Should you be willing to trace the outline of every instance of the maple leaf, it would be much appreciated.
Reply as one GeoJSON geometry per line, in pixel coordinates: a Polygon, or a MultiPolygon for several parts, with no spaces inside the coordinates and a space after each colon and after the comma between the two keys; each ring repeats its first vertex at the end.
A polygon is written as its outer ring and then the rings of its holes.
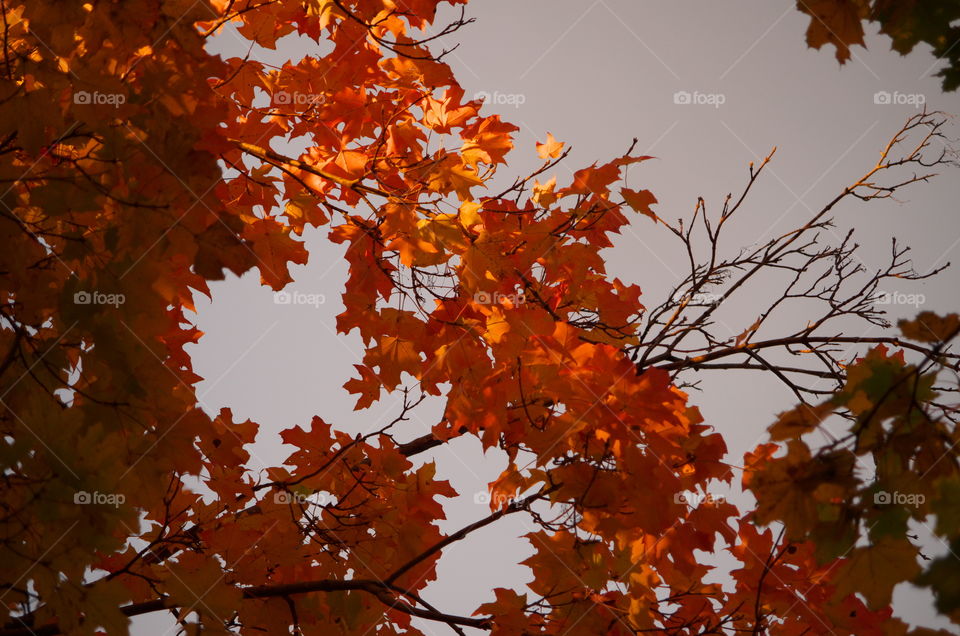
{"type": "Polygon", "coordinates": [[[400,382],[401,372],[407,372],[417,376],[421,367],[421,358],[414,343],[396,336],[384,336],[376,347],[368,349],[364,359],[365,364],[379,369],[377,376],[385,389],[391,392],[400,382]]]}
{"type": "Polygon", "coordinates": [[[786,456],[779,458],[770,457],[777,447],[763,444],[755,453],[745,455],[744,486],[754,492],[758,500],[755,515],[757,521],[764,525],[776,520],[783,521],[788,538],[798,540],[805,539],[826,516],[836,511],[831,508],[840,505],[837,493],[844,494],[854,487],[853,468],[855,461],[852,454],[847,451],[821,455],[813,462],[809,447],[801,441],[792,438],[788,443],[786,456]]]}
{"type": "Polygon", "coordinates": [[[510,133],[520,130],[517,126],[500,120],[498,114],[487,117],[464,129],[461,135],[465,140],[461,148],[461,157],[464,164],[477,170],[477,164],[481,162],[492,165],[505,162],[505,154],[514,147],[510,133]]]}
{"type": "Polygon", "coordinates": [[[546,143],[537,142],[536,147],[538,154],[541,159],[558,158],[561,154],[564,143],[556,141],[552,134],[551,135],[548,131],[546,143]]]}
{"type": "Polygon", "coordinates": [[[918,585],[931,588],[936,598],[936,608],[940,613],[950,617],[954,623],[960,616],[960,579],[957,575],[957,569],[960,563],[956,555],[960,547],[960,539],[953,539],[947,554],[933,561],[925,571],[914,581],[918,585]]]}
{"type": "Polygon", "coordinates": [[[591,167],[579,170],[574,173],[574,180],[571,186],[564,191],[576,194],[593,194],[602,195],[607,193],[609,185],[616,181],[620,176],[619,166],[615,163],[609,163],[599,167],[594,163],[591,167]]]}
{"type": "Polygon", "coordinates": [[[463,94],[463,90],[447,90],[440,101],[430,96],[425,97],[426,107],[424,111],[424,124],[439,133],[449,133],[452,128],[464,126],[468,121],[476,116],[477,109],[470,104],[459,106],[463,94]]]}
{"type": "Polygon", "coordinates": [[[621,193],[628,205],[637,212],[645,215],[655,221],[660,221],[654,212],[650,209],[650,205],[657,203],[655,196],[648,190],[634,191],[627,188],[622,188],[621,193]]]}
{"type": "Polygon", "coordinates": [[[482,204],[474,201],[465,201],[460,205],[459,212],[460,220],[464,228],[468,229],[478,224],[482,223],[482,218],[479,213],[482,208],[482,204]]]}
{"type": "Polygon", "coordinates": [[[791,439],[798,439],[804,434],[813,430],[828,416],[834,411],[834,405],[828,401],[812,407],[806,404],[802,404],[791,410],[780,414],[777,421],[769,427],[770,438],[775,441],[791,439]]]}
{"type": "Polygon", "coordinates": [[[556,177],[552,177],[547,183],[541,184],[535,180],[532,199],[537,205],[546,208],[552,206],[558,198],[554,191],[556,186],[556,177]]]}
{"type": "Polygon", "coordinates": [[[573,183],[569,187],[562,190],[563,194],[595,194],[605,199],[609,192],[609,186],[620,178],[622,167],[650,159],[650,156],[624,156],[597,167],[596,162],[589,167],[575,172],[573,183]]]}
{"type": "Polygon", "coordinates": [[[242,223],[232,216],[224,220],[216,220],[198,236],[198,250],[196,256],[195,269],[201,277],[211,280],[220,280],[224,278],[223,269],[225,268],[237,275],[241,275],[256,264],[256,255],[245,246],[239,236],[243,229],[242,223]]]}
{"type": "Polygon", "coordinates": [[[169,568],[170,577],[167,582],[172,600],[183,607],[189,607],[201,615],[204,623],[214,626],[222,622],[222,617],[232,615],[240,605],[242,594],[240,590],[224,581],[221,569],[214,563],[201,557],[187,554],[169,568]]]}
{"type": "Polygon", "coordinates": [[[415,172],[423,178],[428,188],[444,195],[454,190],[461,201],[471,200],[470,187],[483,185],[483,180],[478,175],[474,168],[463,163],[456,155],[441,153],[433,163],[415,172]]]}
{"type": "Polygon", "coordinates": [[[290,218],[295,232],[302,233],[303,224],[308,224],[318,227],[327,223],[329,220],[314,197],[306,193],[302,193],[291,197],[284,206],[284,214],[290,218]]]}
{"type": "Polygon", "coordinates": [[[811,16],[811,21],[807,31],[807,42],[810,47],[818,49],[828,42],[836,47],[836,57],[841,64],[847,61],[851,55],[849,47],[854,44],[864,45],[862,20],[868,16],[870,7],[868,0],[801,0],[796,4],[801,11],[811,16]]]}
{"type": "Polygon", "coordinates": [[[836,595],[840,600],[850,594],[858,593],[863,595],[871,609],[877,609],[890,604],[894,587],[900,582],[912,580],[921,571],[917,561],[918,549],[905,539],[885,539],[873,545],[855,548],[850,555],[839,567],[834,577],[836,588],[836,595]]]}
{"type": "Polygon", "coordinates": [[[261,281],[278,291],[293,280],[288,271],[288,263],[306,264],[308,256],[303,244],[290,237],[290,229],[273,220],[267,219],[260,219],[248,226],[244,233],[244,238],[251,241],[261,274],[261,281]]]}
{"type": "Polygon", "coordinates": [[[930,311],[923,311],[913,320],[901,320],[897,323],[904,337],[921,342],[937,342],[946,341],[956,336],[960,331],[960,315],[953,313],[942,316],[930,311]]]}
{"type": "Polygon", "coordinates": [[[353,365],[360,374],[361,378],[348,380],[343,386],[349,393],[359,393],[360,395],[355,405],[354,410],[360,410],[368,407],[379,398],[382,384],[378,376],[366,365],[353,365]]]}

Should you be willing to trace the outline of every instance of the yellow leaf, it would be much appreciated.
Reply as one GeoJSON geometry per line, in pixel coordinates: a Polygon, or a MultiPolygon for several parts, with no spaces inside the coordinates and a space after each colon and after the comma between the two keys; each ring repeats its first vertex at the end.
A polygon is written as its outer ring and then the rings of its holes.
{"type": "Polygon", "coordinates": [[[547,133],[547,139],[546,143],[541,143],[537,142],[536,146],[538,154],[542,159],[552,158],[556,158],[560,156],[564,143],[556,141],[552,134],[547,133]]]}
{"type": "Polygon", "coordinates": [[[556,186],[556,177],[554,176],[544,184],[541,184],[535,180],[532,197],[534,202],[541,207],[546,208],[550,207],[558,198],[554,191],[556,186]]]}
{"type": "Polygon", "coordinates": [[[463,226],[468,229],[474,225],[482,222],[479,212],[482,206],[480,203],[473,201],[464,201],[460,206],[459,210],[460,214],[460,220],[463,226]]]}
{"type": "Polygon", "coordinates": [[[495,305],[489,307],[490,315],[487,319],[486,324],[486,339],[492,343],[497,343],[501,342],[510,330],[510,325],[501,309],[495,305]]]}

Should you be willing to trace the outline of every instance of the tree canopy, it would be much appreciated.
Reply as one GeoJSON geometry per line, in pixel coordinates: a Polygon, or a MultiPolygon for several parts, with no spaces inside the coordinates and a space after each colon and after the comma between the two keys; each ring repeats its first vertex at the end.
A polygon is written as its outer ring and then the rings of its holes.
{"type": "Polygon", "coordinates": [[[498,192],[490,183],[505,167],[518,128],[465,94],[443,57],[466,17],[437,25],[435,0],[21,2],[3,1],[3,54],[0,70],[0,282],[0,356],[2,635],[128,633],[131,616],[169,611],[188,633],[419,634],[414,618],[461,634],[476,628],[498,636],[745,633],[926,634],[893,616],[891,590],[905,580],[932,587],[940,613],[960,622],[960,472],[956,402],[960,316],[924,313],[893,328],[875,304],[883,280],[928,277],[911,269],[906,249],[894,243],[888,266],[874,273],[857,264],[853,239],[825,243],[822,232],[845,201],[884,199],[925,182],[954,161],[942,113],[917,112],[881,151],[880,158],[794,230],[727,255],[719,241],[774,155],[748,167],[744,185],[716,211],[701,201],[689,218],[675,222],[659,217],[653,192],[623,185],[623,170],[649,160],[631,145],[620,156],[577,169],[566,182],[550,174],[570,150],[553,136],[514,152],[537,153],[542,166],[498,192]],[[317,417],[280,433],[294,451],[283,464],[262,472],[249,464],[257,423],[202,410],[187,346],[202,335],[190,320],[195,294],[209,294],[209,282],[257,269],[263,284],[279,291],[292,280],[287,267],[308,261],[302,235],[306,228],[325,228],[350,264],[336,329],[363,337],[363,362],[342,373],[359,415],[391,394],[404,402],[394,419],[364,435],[317,417]],[[529,516],[532,582],[524,592],[505,584],[471,616],[454,615],[422,598],[445,548],[510,515],[529,516]],[[779,378],[796,396],[742,463],[730,459],[718,424],[705,422],[687,391],[692,373],[721,369],[759,370],[779,378]],[[489,510],[456,532],[441,533],[445,499],[460,496],[422,455],[463,435],[506,453],[509,467],[489,486],[489,510]],[[689,257],[689,270],[667,299],[641,302],[640,286],[608,275],[602,251],[628,222],[659,228],[689,257]],[[249,56],[224,59],[205,50],[207,40],[230,24],[250,43],[270,49],[290,33],[325,43],[324,52],[275,67],[249,56]],[[786,274],[785,283],[735,339],[715,330],[714,311],[770,270],[786,274]],[[443,415],[422,437],[399,438],[398,423],[427,398],[443,400],[443,415]],[[910,520],[928,522],[955,553],[925,562],[909,528],[910,520]],[[757,503],[751,510],[708,496],[716,483],[733,483],[736,467],[757,503]],[[700,553],[725,554],[736,562],[729,585],[708,582],[700,553]],[[793,331],[770,316],[800,305],[807,323],[793,331]],[[851,323],[883,327],[880,336],[844,336],[851,323]],[[274,149],[288,139],[306,140],[306,151],[292,157],[274,149]],[[828,421],[838,434],[826,445],[813,440],[828,421]]]}
{"type": "Polygon", "coordinates": [[[875,23],[879,26],[881,34],[890,38],[892,49],[903,55],[909,54],[920,42],[928,45],[936,59],[933,66],[943,59],[948,63],[937,72],[945,91],[955,91],[960,84],[960,1],[956,0],[797,0],[797,8],[812,17],[806,35],[809,46],[820,49],[824,44],[833,44],[838,62],[843,64],[851,58],[851,45],[865,46],[865,24],[875,23]]]}

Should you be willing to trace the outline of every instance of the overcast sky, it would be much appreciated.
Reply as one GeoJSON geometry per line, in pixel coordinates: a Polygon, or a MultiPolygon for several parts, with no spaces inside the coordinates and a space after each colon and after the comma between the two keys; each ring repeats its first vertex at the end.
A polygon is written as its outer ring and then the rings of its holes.
{"type": "MultiPolygon", "coordinates": [[[[855,47],[853,59],[841,69],[831,49],[809,50],[803,39],[808,20],[791,1],[738,0],[727,2],[664,0],[490,0],[468,4],[467,13],[477,21],[449,37],[461,46],[447,58],[466,94],[488,93],[489,109],[521,127],[509,164],[497,177],[509,180],[540,165],[533,146],[549,132],[575,150],[555,172],[559,183],[568,180],[573,170],[622,154],[635,136],[638,152],[658,157],[631,169],[628,182],[633,189],[650,188],[658,198],[657,214],[671,220],[690,213],[699,195],[716,210],[726,194],[745,185],[748,162],[761,160],[775,145],[779,151],[731,229],[729,248],[749,245],[795,226],[871,167],[886,142],[923,99],[928,108],[959,112],[960,97],[941,93],[936,63],[925,44],[905,58],[889,50],[889,41],[870,32],[867,50],[855,47]],[[875,103],[878,91],[890,93],[892,104],[875,103]]],[[[346,273],[341,247],[328,243],[325,229],[308,234],[309,265],[292,268],[292,290],[325,296],[325,304],[278,306],[255,272],[212,285],[213,302],[199,298],[197,324],[206,335],[189,351],[203,380],[197,389],[208,411],[230,406],[238,419],[252,418],[262,426],[252,464],[277,465],[289,454],[276,433],[318,415],[350,433],[365,432],[397,414],[397,400],[389,396],[367,411],[353,412],[354,399],[341,389],[363,354],[358,336],[338,337],[334,326],[346,273]]],[[[960,170],[907,190],[900,202],[846,203],[837,210],[837,237],[854,227],[868,270],[884,266],[892,236],[913,248],[914,265],[922,272],[960,257],[960,170]]],[[[528,542],[515,538],[532,528],[517,514],[444,551],[437,581],[424,596],[446,612],[465,614],[491,598],[495,586],[522,586],[531,576],[518,562],[531,552],[528,542]]],[[[690,395],[710,424],[725,435],[734,465],[763,438],[774,414],[791,406],[795,397],[773,378],[745,371],[703,375],[702,391],[690,395]]],[[[607,253],[611,274],[641,286],[647,306],[657,305],[683,273],[684,258],[665,230],[639,217],[607,253]]],[[[462,439],[435,453],[440,478],[447,478],[463,496],[448,504],[448,532],[484,516],[488,508],[472,500],[504,467],[502,456],[482,453],[479,443],[462,439]]],[[[957,310],[958,274],[952,268],[934,280],[884,290],[923,296],[923,307],[892,306],[894,317],[922,310],[957,310]]],[[[895,608],[908,621],[938,628],[929,594],[903,586],[895,594],[895,608]]],[[[736,334],[752,323],[761,302],[776,291],[759,287],[739,298],[725,319],[736,334]]],[[[289,37],[274,51],[255,51],[253,57],[279,63],[317,50],[289,37]]],[[[437,400],[422,406],[406,430],[410,440],[430,430],[443,405],[437,400]]],[[[229,32],[216,38],[212,50],[231,56],[247,52],[229,32]]],[[[156,617],[138,621],[138,633],[163,633],[165,622],[156,617]]],[[[927,554],[942,554],[946,548],[927,539],[927,554]]],[[[441,633],[437,626],[421,625],[425,633],[441,633]]],[[[950,135],[960,137],[954,123],[950,135]]]]}

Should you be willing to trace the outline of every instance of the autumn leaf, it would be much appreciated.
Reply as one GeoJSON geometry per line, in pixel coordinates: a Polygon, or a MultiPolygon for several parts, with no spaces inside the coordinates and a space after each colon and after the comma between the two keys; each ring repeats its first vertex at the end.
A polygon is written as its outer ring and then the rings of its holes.
{"type": "Polygon", "coordinates": [[[273,220],[258,220],[249,226],[245,233],[244,237],[252,242],[253,251],[257,258],[262,281],[277,291],[293,280],[289,274],[288,263],[303,264],[307,263],[307,253],[302,243],[293,240],[287,228],[273,220]]]}
{"type": "MultiPolygon", "coordinates": [[[[170,611],[184,633],[421,634],[436,627],[501,636],[683,634],[687,632],[905,634],[889,602],[896,582],[929,585],[942,615],[958,618],[956,559],[939,557],[919,573],[911,528],[924,523],[957,552],[959,482],[953,337],[960,318],[925,313],[900,325],[905,342],[883,331],[858,295],[846,296],[847,275],[853,244],[825,249],[811,236],[833,221],[818,215],[763,248],[740,251],[717,237],[732,208],[697,206],[692,225],[660,226],[651,191],[626,188],[627,170],[651,158],[629,154],[575,166],[552,134],[536,144],[540,169],[507,173],[518,127],[465,93],[446,57],[469,18],[435,0],[65,3],[8,1],[4,4],[1,194],[0,463],[4,474],[0,553],[4,635],[128,633],[134,617],[170,611]],[[303,389],[304,422],[251,421],[205,402],[197,347],[204,348],[201,293],[223,304],[225,277],[259,270],[261,285],[280,290],[311,251],[322,256],[321,278],[340,276],[336,328],[357,359],[352,372],[327,355],[313,376],[250,363],[240,353],[259,343],[232,342],[227,375],[206,380],[250,388],[272,414],[278,387],[303,389]],[[676,245],[695,289],[777,272],[819,276],[795,331],[785,323],[797,294],[750,300],[743,315],[765,316],[736,338],[704,306],[661,296],[678,282],[656,268],[616,266],[606,251],[638,220],[625,207],[654,220],[650,240],[676,245]],[[785,407],[741,467],[727,455],[731,422],[695,405],[699,380],[715,372],[765,375],[808,402],[785,407]],[[483,556],[496,532],[523,525],[532,551],[462,616],[423,600],[429,586],[456,583],[439,565],[452,548],[483,556]],[[499,478],[458,494],[448,482],[451,455],[477,476],[499,460],[499,478]],[[355,398],[353,416],[321,399],[338,385],[355,398]],[[737,471],[756,505],[723,501],[737,471]],[[219,37],[234,38],[243,58],[216,53],[219,37]]],[[[810,44],[833,43],[844,60],[870,19],[905,52],[923,40],[945,61],[945,83],[957,79],[953,10],[927,15],[911,3],[821,0],[800,6],[811,17],[810,44]]],[[[941,118],[919,111],[889,148],[916,131],[939,131],[941,118]]],[[[321,311],[306,329],[287,323],[306,353],[329,317],[321,311]]],[[[773,395],[760,380],[736,405],[747,416],[773,395]]],[[[870,176],[906,162],[888,153],[870,176]]],[[[265,337],[260,352],[286,363],[289,350],[270,351],[265,337]]]]}
{"type": "Polygon", "coordinates": [[[309,224],[317,227],[326,224],[329,219],[313,196],[305,193],[290,198],[285,205],[284,212],[291,219],[293,223],[302,224],[309,224]]]}
{"type": "Polygon", "coordinates": [[[936,601],[936,608],[938,612],[949,617],[955,623],[960,616],[960,579],[957,575],[960,560],[956,555],[960,547],[960,539],[954,539],[946,555],[934,560],[920,576],[915,581],[918,585],[932,588],[936,601]]]}
{"type": "Polygon", "coordinates": [[[466,139],[461,148],[461,156],[464,164],[476,170],[479,162],[492,165],[505,162],[505,156],[513,147],[511,133],[518,131],[518,127],[512,124],[501,121],[499,115],[492,115],[481,120],[471,126],[466,127],[461,135],[466,139]]]}
{"type": "Polygon", "coordinates": [[[396,336],[384,336],[376,347],[369,349],[364,361],[366,365],[378,368],[377,376],[385,389],[391,392],[400,382],[401,373],[407,372],[414,376],[418,375],[421,359],[414,343],[396,336]]]}
{"type": "Polygon", "coordinates": [[[650,205],[657,203],[655,196],[648,190],[635,191],[627,188],[623,188],[620,193],[629,206],[637,212],[649,217],[656,222],[659,220],[655,213],[650,209],[650,205]]]}
{"type": "Polygon", "coordinates": [[[378,376],[368,367],[364,365],[353,365],[362,377],[349,380],[342,386],[349,392],[360,395],[355,405],[354,410],[360,410],[368,407],[379,398],[382,384],[378,376]]]}
{"type": "Polygon", "coordinates": [[[482,223],[482,219],[479,213],[482,207],[481,203],[470,201],[465,201],[460,205],[459,212],[460,219],[463,226],[468,229],[479,223],[482,223]]]}
{"type": "Polygon", "coordinates": [[[905,338],[921,342],[945,342],[956,336],[960,331],[960,315],[953,313],[942,316],[930,311],[923,311],[914,320],[900,320],[897,324],[905,338]]]}
{"type": "Polygon", "coordinates": [[[801,0],[797,5],[801,11],[810,15],[811,19],[807,32],[807,44],[818,49],[828,43],[835,45],[837,60],[841,63],[847,62],[851,55],[849,47],[855,44],[864,45],[862,20],[868,16],[870,3],[866,0],[801,0]]]}
{"type": "Polygon", "coordinates": [[[829,41],[837,46],[837,57],[843,63],[850,55],[848,44],[863,44],[864,27],[859,22],[868,20],[879,25],[880,33],[890,38],[892,49],[903,55],[910,53],[918,43],[925,42],[930,46],[932,55],[939,61],[947,61],[935,75],[943,78],[942,85],[944,91],[955,91],[960,85],[960,53],[957,49],[958,35],[953,27],[960,16],[960,7],[952,3],[939,3],[934,10],[925,2],[903,2],[899,0],[807,0],[796,3],[799,10],[813,17],[807,33],[809,45],[818,48],[829,41]]]}
{"type": "Polygon", "coordinates": [[[538,154],[541,159],[558,158],[561,154],[564,143],[556,141],[552,134],[547,133],[547,140],[543,143],[537,142],[536,146],[538,154]]]}
{"type": "Polygon", "coordinates": [[[827,417],[834,411],[834,405],[828,401],[812,407],[806,404],[802,404],[791,410],[780,414],[776,423],[769,427],[770,438],[775,441],[779,441],[791,439],[798,439],[803,435],[813,430],[827,417]]]}
{"type": "Polygon", "coordinates": [[[558,198],[554,191],[556,186],[556,177],[550,177],[552,178],[542,185],[538,180],[534,183],[532,200],[538,205],[546,208],[552,206],[558,198]]]}
{"type": "Polygon", "coordinates": [[[911,580],[921,571],[917,561],[918,550],[905,539],[898,540],[886,539],[873,545],[855,548],[838,569],[834,577],[837,598],[841,599],[850,594],[859,593],[865,597],[870,608],[875,609],[889,605],[892,598],[893,589],[898,583],[911,580]]]}

